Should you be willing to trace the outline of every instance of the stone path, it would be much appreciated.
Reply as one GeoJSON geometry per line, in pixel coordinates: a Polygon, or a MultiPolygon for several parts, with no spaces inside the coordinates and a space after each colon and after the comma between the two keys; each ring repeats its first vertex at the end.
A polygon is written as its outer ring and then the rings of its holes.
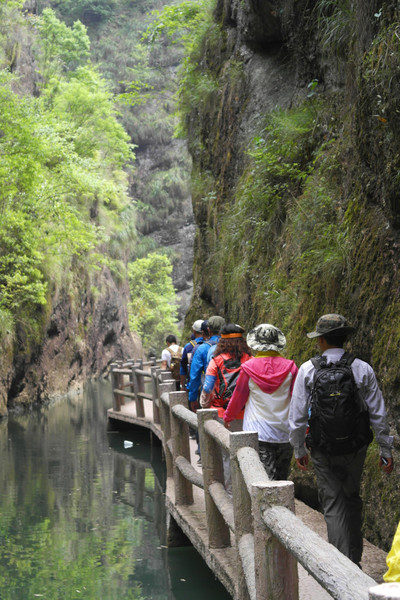
{"type": "MultiPolygon", "coordinates": [[[[235,578],[235,568],[236,558],[234,548],[220,550],[208,548],[208,536],[205,521],[204,491],[194,486],[194,505],[176,507],[174,500],[174,486],[172,478],[168,478],[166,489],[166,501],[168,510],[178,524],[214,572],[219,574],[221,580],[227,589],[233,593],[235,578]]],[[[123,405],[120,412],[116,412],[111,409],[107,413],[110,418],[146,427],[152,431],[159,439],[161,435],[160,427],[152,422],[152,402],[145,400],[145,419],[137,419],[134,403],[123,405]]],[[[386,553],[365,540],[364,551],[362,561],[362,569],[378,583],[382,583],[382,576],[386,569],[386,553]]],[[[331,597],[299,564],[299,587],[301,600],[324,600],[331,597]]],[[[327,541],[326,525],[322,515],[296,499],[296,515],[311,529],[327,541]]],[[[197,464],[198,456],[195,452],[197,445],[195,440],[190,440],[191,454],[191,462],[195,469],[201,472],[201,467],[197,464]]]]}

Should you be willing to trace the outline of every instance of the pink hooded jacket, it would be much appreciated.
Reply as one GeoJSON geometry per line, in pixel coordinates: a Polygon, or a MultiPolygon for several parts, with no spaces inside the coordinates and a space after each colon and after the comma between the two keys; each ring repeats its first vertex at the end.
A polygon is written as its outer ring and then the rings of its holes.
{"type": "MultiPolygon", "coordinates": [[[[236,418],[237,415],[245,406],[252,394],[257,395],[257,402],[260,403],[260,394],[265,404],[268,404],[268,411],[272,414],[274,411],[274,404],[276,399],[279,410],[279,414],[282,414],[282,401],[287,407],[287,413],[291,395],[298,370],[294,362],[277,355],[272,356],[262,356],[253,358],[242,365],[242,367],[235,390],[224,415],[224,421],[228,423],[236,418]],[[290,380],[287,378],[291,375],[290,380]]],[[[277,423],[278,417],[274,418],[271,424],[273,428],[280,427],[277,423]]],[[[257,406],[255,412],[257,414],[257,406]]]]}

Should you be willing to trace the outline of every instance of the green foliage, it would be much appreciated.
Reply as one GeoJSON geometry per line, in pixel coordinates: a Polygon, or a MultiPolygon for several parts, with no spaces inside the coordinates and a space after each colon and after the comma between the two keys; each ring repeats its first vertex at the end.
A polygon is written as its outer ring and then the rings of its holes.
{"type": "Polygon", "coordinates": [[[90,55],[90,41],[84,26],[80,21],[76,21],[71,28],[67,26],[58,19],[52,9],[46,7],[38,21],[38,28],[40,33],[41,43],[41,51],[39,57],[43,78],[47,81],[59,71],[64,72],[72,70],[81,65],[86,63],[90,55]]]}
{"type": "Polygon", "coordinates": [[[6,351],[8,345],[13,342],[14,336],[14,323],[12,315],[9,311],[0,308],[0,348],[2,351],[6,351]]]}
{"type": "Polygon", "coordinates": [[[55,4],[60,13],[72,21],[78,19],[87,24],[104,20],[110,17],[116,5],[116,0],[59,0],[53,4],[55,4]]]}
{"type": "Polygon", "coordinates": [[[399,146],[400,142],[400,114],[398,109],[400,100],[400,29],[398,20],[388,23],[384,12],[379,19],[379,30],[368,51],[364,56],[360,69],[359,86],[359,119],[357,124],[358,144],[359,151],[365,163],[371,170],[368,187],[375,190],[371,195],[377,198],[381,197],[384,204],[391,208],[393,222],[397,224],[400,220],[400,206],[398,190],[399,186],[400,160],[399,146]],[[372,154],[373,160],[369,159],[372,154]]]}
{"type": "MultiPolygon", "coordinates": [[[[287,209],[302,189],[310,171],[312,160],[311,149],[308,144],[313,126],[313,114],[308,104],[303,107],[290,111],[278,111],[268,116],[266,126],[261,135],[256,137],[249,152],[250,161],[237,187],[234,203],[227,206],[220,226],[219,235],[225,242],[217,247],[215,258],[228,302],[245,308],[249,295],[253,294],[253,301],[265,302],[266,285],[269,280],[269,273],[261,265],[273,260],[277,251],[277,236],[286,218],[287,209]],[[251,283],[249,279],[250,266],[253,274],[251,283]]],[[[244,308],[240,308],[240,318],[245,319],[244,308]]]]}
{"type": "Polygon", "coordinates": [[[133,156],[130,151],[129,142],[129,137],[117,119],[118,115],[113,104],[112,94],[109,90],[108,85],[92,67],[80,67],[70,79],[56,84],[56,95],[51,85],[42,98],[51,102],[51,112],[56,120],[68,118],[74,137],[74,145],[76,153],[82,157],[94,158],[103,161],[112,168],[121,168],[133,156]]]}
{"type": "Polygon", "coordinates": [[[150,253],[147,257],[139,259],[129,264],[128,268],[131,299],[129,305],[129,321],[131,329],[137,332],[141,336],[145,349],[152,349],[160,352],[165,344],[165,337],[170,333],[178,334],[176,317],[177,313],[176,299],[171,277],[172,266],[169,260],[164,254],[150,253]]]}
{"type": "MultiPolygon", "coordinates": [[[[174,97],[177,87],[176,70],[182,56],[182,41],[176,36],[177,44],[172,44],[167,34],[160,31],[154,38],[154,43],[142,40],[143,32],[157,15],[143,15],[138,6],[121,2],[115,8],[114,15],[101,25],[101,35],[93,36],[92,49],[100,70],[111,82],[120,106],[120,118],[133,143],[139,148],[138,153],[144,161],[132,178],[130,191],[136,202],[138,215],[137,224],[142,236],[148,236],[161,227],[165,227],[166,221],[173,219],[175,226],[179,226],[179,219],[184,221],[186,211],[181,211],[182,201],[186,202],[190,195],[188,187],[190,164],[185,147],[173,140],[177,119],[175,114],[176,104],[174,97]]],[[[156,249],[159,243],[148,241],[142,237],[140,243],[131,248],[134,257],[142,257],[146,249],[156,249]]],[[[147,7],[160,6],[161,2],[147,2],[147,7]]],[[[188,5],[187,10],[195,8],[188,5]]]]}
{"type": "Polygon", "coordinates": [[[217,27],[213,20],[212,9],[215,4],[214,0],[184,1],[176,5],[167,6],[161,11],[154,11],[153,14],[156,18],[149,27],[143,37],[143,38],[153,44],[159,37],[165,36],[169,38],[183,46],[185,56],[178,75],[179,79],[179,88],[177,92],[179,123],[175,134],[180,137],[186,137],[187,132],[185,123],[186,117],[193,109],[200,109],[205,110],[208,103],[218,88],[217,78],[211,69],[207,70],[200,68],[199,58],[205,38],[212,39],[217,27]]]}
{"type": "Polygon", "coordinates": [[[163,7],[162,11],[156,10],[151,13],[154,19],[143,35],[143,39],[153,43],[161,37],[165,35],[175,43],[184,44],[188,50],[192,47],[192,36],[194,31],[198,30],[202,23],[204,15],[204,7],[206,3],[202,0],[193,1],[187,0],[175,5],[168,5],[163,7]]]}
{"type": "Polygon", "coordinates": [[[0,311],[19,328],[19,340],[31,338],[39,342],[44,315],[50,306],[52,289],[68,282],[71,269],[98,269],[106,260],[95,249],[101,244],[119,242],[119,252],[113,248],[114,260],[125,253],[134,236],[131,223],[126,223],[121,216],[128,204],[126,175],[123,171],[126,162],[133,158],[127,135],[118,121],[112,95],[103,79],[87,62],[89,43],[85,28],[78,22],[71,29],[60,23],[51,10],[47,10],[37,21],[40,36],[37,41],[42,66],[47,75],[43,80],[42,93],[38,98],[18,95],[14,92],[15,79],[6,70],[0,71],[0,208],[2,215],[0,226],[0,311]],[[107,225],[107,234],[102,225],[107,225]]]}
{"type": "Polygon", "coordinates": [[[334,52],[338,55],[347,56],[347,51],[350,43],[354,36],[355,14],[355,10],[354,3],[349,0],[319,0],[314,9],[317,19],[318,32],[320,36],[322,49],[330,53],[334,52]]]}

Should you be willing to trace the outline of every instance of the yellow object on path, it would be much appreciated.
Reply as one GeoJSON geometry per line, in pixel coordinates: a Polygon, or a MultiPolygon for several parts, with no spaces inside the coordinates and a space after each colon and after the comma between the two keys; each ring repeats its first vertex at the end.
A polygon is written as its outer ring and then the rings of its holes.
{"type": "Polygon", "coordinates": [[[388,554],[386,560],[388,570],[383,576],[384,582],[400,582],[400,522],[394,537],[391,549],[388,554]]]}

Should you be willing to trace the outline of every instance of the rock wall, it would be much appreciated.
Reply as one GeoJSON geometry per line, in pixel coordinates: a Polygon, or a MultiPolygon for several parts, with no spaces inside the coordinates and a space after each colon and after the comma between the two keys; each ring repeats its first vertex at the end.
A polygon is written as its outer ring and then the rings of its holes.
{"type": "MultiPolygon", "coordinates": [[[[16,325],[17,330],[13,338],[11,332],[0,344],[1,367],[0,376],[0,417],[7,415],[9,410],[17,410],[47,401],[81,384],[91,377],[106,375],[111,361],[132,358],[141,358],[143,353],[139,337],[129,331],[127,308],[129,293],[127,281],[110,272],[106,267],[89,275],[83,265],[72,267],[67,280],[56,289],[49,290],[49,303],[45,310],[38,309],[37,316],[38,325],[37,332],[28,339],[28,334],[16,325]]],[[[8,68],[17,75],[14,84],[15,92],[21,95],[37,95],[38,77],[33,49],[35,44],[34,29],[19,21],[7,31],[6,54],[9,58],[8,68]]],[[[28,0],[24,5],[24,13],[33,20],[38,8],[36,0],[28,0]]]]}
{"type": "MultiPolygon", "coordinates": [[[[395,439],[395,463],[400,463],[400,414],[398,352],[400,337],[399,265],[398,194],[394,187],[400,164],[398,152],[398,85],[400,58],[398,43],[398,3],[388,1],[382,8],[375,0],[337,3],[326,0],[291,0],[270,2],[218,0],[212,30],[203,41],[197,76],[217,79],[217,86],[210,90],[207,100],[188,113],[189,146],[193,160],[193,202],[196,224],[193,302],[187,316],[187,325],[201,314],[216,312],[249,328],[260,322],[273,322],[284,330],[288,339],[287,354],[300,364],[316,352],[305,336],[322,313],[334,312],[345,314],[358,330],[348,348],[374,366],[387,403],[390,423],[395,439]]],[[[398,465],[390,478],[377,471],[378,447],[371,444],[363,484],[365,507],[365,533],[371,540],[388,548],[400,516],[398,465]]],[[[318,502],[313,473],[306,478],[293,471],[298,494],[317,506],[318,502]]]]}
{"type": "Polygon", "coordinates": [[[117,285],[108,269],[103,269],[95,282],[82,281],[82,286],[73,290],[60,288],[52,299],[52,308],[43,326],[43,341],[29,351],[23,345],[19,347],[17,342],[11,343],[6,354],[9,363],[4,365],[0,382],[0,415],[5,416],[9,410],[16,410],[45,402],[81,385],[91,377],[108,375],[109,365],[116,360],[125,360],[129,358],[142,358],[142,351],[140,339],[129,331],[127,311],[126,307],[129,291],[126,284],[117,285]]]}

